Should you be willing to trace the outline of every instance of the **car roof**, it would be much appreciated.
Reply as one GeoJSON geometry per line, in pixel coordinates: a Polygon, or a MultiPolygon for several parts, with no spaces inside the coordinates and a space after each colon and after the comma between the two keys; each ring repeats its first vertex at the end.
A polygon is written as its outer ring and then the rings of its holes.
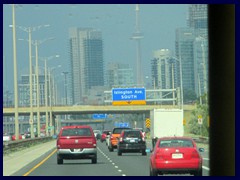
{"type": "Polygon", "coordinates": [[[76,125],[72,126],[64,126],[60,129],[67,129],[80,128],[91,128],[91,126],[85,125],[80,125],[82,126],[76,125]]]}
{"type": "Polygon", "coordinates": [[[192,140],[194,140],[190,137],[178,136],[171,136],[167,137],[163,137],[158,139],[161,140],[166,140],[179,139],[192,140]]]}
{"type": "Polygon", "coordinates": [[[132,131],[141,132],[141,130],[135,129],[127,129],[122,131],[127,132],[131,132],[132,131]]]}
{"type": "Polygon", "coordinates": [[[113,127],[113,131],[115,129],[133,129],[129,127],[116,127],[114,129],[113,127]]]}

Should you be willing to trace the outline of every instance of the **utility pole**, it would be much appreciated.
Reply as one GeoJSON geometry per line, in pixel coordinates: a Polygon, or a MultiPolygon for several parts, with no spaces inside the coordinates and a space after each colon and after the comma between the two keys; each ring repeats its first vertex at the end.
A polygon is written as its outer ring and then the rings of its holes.
{"type": "Polygon", "coordinates": [[[62,72],[64,75],[64,83],[65,89],[64,87],[65,91],[65,105],[69,104],[68,103],[67,98],[67,74],[70,72],[62,72]]]}
{"type": "Polygon", "coordinates": [[[19,138],[19,124],[18,115],[19,117],[18,110],[18,91],[17,74],[17,65],[16,48],[16,33],[15,16],[15,6],[13,3],[12,8],[12,12],[13,32],[13,60],[14,76],[14,101],[15,119],[15,132],[16,140],[20,139],[19,138]]]}

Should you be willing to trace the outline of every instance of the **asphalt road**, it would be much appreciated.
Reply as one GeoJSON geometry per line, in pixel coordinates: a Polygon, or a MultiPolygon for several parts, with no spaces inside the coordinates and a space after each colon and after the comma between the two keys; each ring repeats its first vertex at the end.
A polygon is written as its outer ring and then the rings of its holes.
{"type": "MultiPolygon", "coordinates": [[[[57,165],[57,158],[56,151],[50,152],[48,156],[38,158],[27,166],[23,168],[17,172],[12,175],[14,176],[67,176],[149,176],[149,158],[150,154],[148,152],[147,156],[142,156],[141,153],[125,153],[124,152],[122,156],[118,156],[116,150],[113,152],[109,152],[107,147],[105,143],[98,141],[97,164],[91,164],[91,160],[64,160],[64,163],[61,165],[57,165]]],[[[209,176],[209,168],[208,152],[204,152],[202,155],[204,159],[203,168],[203,176],[209,176]]],[[[150,144],[147,145],[150,147],[150,144]]]]}

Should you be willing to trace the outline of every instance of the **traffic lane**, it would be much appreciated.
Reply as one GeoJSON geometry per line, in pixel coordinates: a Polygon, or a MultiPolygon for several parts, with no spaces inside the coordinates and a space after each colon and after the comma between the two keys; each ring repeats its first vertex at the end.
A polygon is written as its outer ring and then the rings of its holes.
{"type": "Polygon", "coordinates": [[[146,156],[142,156],[141,153],[123,153],[122,156],[118,156],[117,154],[117,150],[115,148],[113,152],[109,152],[108,148],[105,143],[98,143],[98,148],[100,149],[99,151],[108,159],[110,163],[114,164],[115,167],[116,165],[118,169],[121,170],[122,174],[126,176],[149,176],[149,154],[146,156]]]}
{"type": "MultiPolygon", "coordinates": [[[[98,146],[102,152],[103,153],[120,169],[123,171],[121,172],[127,176],[148,176],[150,175],[149,168],[149,163],[150,153],[147,153],[147,156],[142,156],[141,153],[123,153],[122,156],[118,156],[117,154],[117,150],[115,149],[114,148],[114,152],[110,152],[105,144],[106,143],[98,143],[98,146]]],[[[203,162],[203,176],[209,176],[209,161],[208,161],[204,159],[203,162]]],[[[205,155],[207,154],[202,154],[204,158],[205,157],[209,157],[205,155]]],[[[187,175],[189,174],[185,174],[183,175],[187,175]]]]}
{"type": "Polygon", "coordinates": [[[22,169],[13,175],[16,176],[21,176],[25,175],[30,176],[122,176],[121,172],[114,166],[98,151],[97,158],[97,164],[91,164],[91,160],[64,160],[64,162],[62,165],[58,165],[57,162],[57,154],[56,152],[48,158],[44,160],[45,157],[41,159],[41,160],[45,161],[41,164],[42,163],[38,161],[39,162],[32,163],[22,169]]]}

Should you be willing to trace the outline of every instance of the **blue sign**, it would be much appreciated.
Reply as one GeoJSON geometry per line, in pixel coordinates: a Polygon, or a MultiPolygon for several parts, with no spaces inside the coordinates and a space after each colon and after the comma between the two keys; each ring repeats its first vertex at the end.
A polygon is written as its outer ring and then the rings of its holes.
{"type": "Polygon", "coordinates": [[[125,122],[119,122],[121,123],[115,122],[114,125],[116,127],[129,127],[129,123],[125,122]]]}
{"type": "Polygon", "coordinates": [[[94,119],[106,119],[107,118],[107,114],[93,114],[92,117],[94,119]]]}
{"type": "Polygon", "coordinates": [[[145,88],[115,88],[113,89],[112,90],[112,100],[115,101],[125,101],[142,100],[146,100],[146,93],[145,88]]]}

